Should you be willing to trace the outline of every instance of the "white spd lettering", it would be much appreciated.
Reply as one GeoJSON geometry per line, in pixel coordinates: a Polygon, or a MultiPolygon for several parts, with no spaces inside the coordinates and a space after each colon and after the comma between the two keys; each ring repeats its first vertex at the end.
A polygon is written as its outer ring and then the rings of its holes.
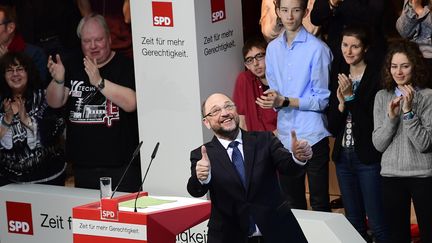
{"type": "Polygon", "coordinates": [[[220,10],[221,11],[213,12],[212,15],[212,21],[214,22],[220,20],[224,18],[224,11],[220,10]]]}
{"type": "Polygon", "coordinates": [[[155,16],[154,19],[154,25],[169,26],[171,23],[171,19],[168,17],[159,16],[155,16]]]}
{"type": "Polygon", "coordinates": [[[113,218],[115,217],[115,213],[113,211],[103,210],[102,212],[102,216],[105,218],[113,218]]]}
{"type": "Polygon", "coordinates": [[[12,220],[10,221],[9,222],[9,231],[14,232],[20,232],[25,233],[29,232],[30,228],[29,224],[27,222],[17,221],[12,220]]]}

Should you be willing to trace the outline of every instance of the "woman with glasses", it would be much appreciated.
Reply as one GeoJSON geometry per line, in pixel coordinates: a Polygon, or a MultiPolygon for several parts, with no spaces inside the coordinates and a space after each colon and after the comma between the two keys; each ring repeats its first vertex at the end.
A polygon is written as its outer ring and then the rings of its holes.
{"type": "Polygon", "coordinates": [[[385,89],[379,91],[376,96],[374,106],[374,129],[372,137],[375,148],[383,153],[381,163],[381,170],[383,189],[384,213],[388,220],[390,232],[390,243],[411,243],[410,224],[411,201],[413,203],[420,232],[421,243],[432,242],[432,98],[432,89],[426,88],[428,82],[426,65],[417,44],[405,40],[401,40],[393,44],[388,51],[383,69],[383,78],[385,89]]]}
{"type": "MultiPolygon", "coordinates": [[[[336,56],[332,67],[330,88],[331,92],[328,117],[329,129],[335,138],[335,142],[332,157],[336,167],[336,172],[342,196],[346,217],[354,227],[367,242],[373,242],[368,233],[366,218],[368,218],[369,226],[377,242],[387,242],[388,235],[387,228],[382,212],[383,208],[381,186],[380,166],[381,154],[374,147],[371,139],[373,128],[373,104],[375,95],[379,89],[380,75],[380,64],[364,58],[370,47],[369,35],[365,28],[358,26],[348,26],[342,33],[341,50],[342,56],[336,56]]],[[[382,58],[374,58],[374,60],[382,60],[382,58]]]]}
{"type": "Polygon", "coordinates": [[[45,100],[45,93],[41,86],[39,75],[34,64],[29,57],[17,52],[8,52],[2,58],[0,62],[0,156],[0,176],[5,183],[40,183],[58,185],[64,185],[66,164],[63,156],[64,152],[60,145],[59,141],[64,129],[64,121],[59,112],[49,108],[45,100]]]}

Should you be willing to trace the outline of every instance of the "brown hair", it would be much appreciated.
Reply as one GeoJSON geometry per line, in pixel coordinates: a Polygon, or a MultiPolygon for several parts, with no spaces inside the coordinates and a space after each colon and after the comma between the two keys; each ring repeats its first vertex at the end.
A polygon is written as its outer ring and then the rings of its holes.
{"type": "Polygon", "coordinates": [[[15,8],[13,8],[9,6],[4,5],[0,5],[0,12],[3,12],[4,14],[4,19],[2,24],[7,24],[12,22],[16,23],[16,13],[15,8]]]}
{"type": "Polygon", "coordinates": [[[247,53],[254,47],[261,49],[265,51],[267,46],[267,42],[261,37],[254,37],[252,38],[247,40],[244,45],[242,49],[243,57],[246,58],[247,53]]]}
{"type": "Polygon", "coordinates": [[[396,53],[400,53],[406,55],[409,61],[412,66],[412,77],[410,81],[412,85],[421,88],[427,87],[428,81],[428,71],[424,60],[421,52],[417,44],[404,39],[400,39],[391,43],[386,56],[384,65],[382,70],[383,72],[383,85],[386,90],[390,91],[394,89],[397,85],[393,79],[390,69],[391,69],[391,64],[393,57],[396,53]]]}
{"type": "MultiPolygon", "coordinates": [[[[298,0],[300,1],[300,5],[303,10],[305,10],[306,9],[308,4],[308,0],[298,0]]],[[[280,8],[281,0],[274,0],[274,3],[276,8],[280,8]]]]}

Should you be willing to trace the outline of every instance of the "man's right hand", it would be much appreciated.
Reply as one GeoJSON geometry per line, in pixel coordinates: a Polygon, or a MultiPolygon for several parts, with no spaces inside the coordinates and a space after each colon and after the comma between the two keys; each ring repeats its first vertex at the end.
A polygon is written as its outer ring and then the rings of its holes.
{"type": "Polygon", "coordinates": [[[49,56],[48,61],[47,67],[53,79],[62,82],[65,80],[65,68],[61,60],[60,55],[57,54],[55,57],[56,57],[56,59],[55,63],[51,55],[49,56]]]}
{"type": "Polygon", "coordinates": [[[196,173],[197,177],[200,181],[204,181],[207,180],[208,177],[210,172],[210,167],[211,167],[209,158],[208,157],[206,150],[206,147],[203,145],[201,148],[202,159],[197,162],[196,167],[196,173]]]}

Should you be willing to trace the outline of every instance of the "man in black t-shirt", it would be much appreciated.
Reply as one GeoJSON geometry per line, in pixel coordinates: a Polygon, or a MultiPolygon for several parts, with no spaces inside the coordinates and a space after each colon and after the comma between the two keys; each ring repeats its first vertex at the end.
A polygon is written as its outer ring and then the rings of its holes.
{"type": "MultiPolygon", "coordinates": [[[[68,113],[66,144],[66,154],[69,162],[73,162],[76,187],[89,188],[99,188],[99,177],[104,176],[112,177],[114,186],[116,185],[129,159],[138,143],[138,134],[136,110],[136,100],[133,67],[132,61],[111,50],[111,42],[109,30],[104,19],[101,15],[89,15],[81,20],[77,29],[78,36],[81,40],[81,46],[83,53],[83,65],[68,66],[63,64],[59,55],[54,58],[50,56],[48,62],[48,67],[53,79],[47,89],[47,100],[49,105],[56,108],[66,106],[68,113]]],[[[138,159],[129,171],[119,190],[124,191],[135,191],[139,189],[141,174],[138,159]]]]}

